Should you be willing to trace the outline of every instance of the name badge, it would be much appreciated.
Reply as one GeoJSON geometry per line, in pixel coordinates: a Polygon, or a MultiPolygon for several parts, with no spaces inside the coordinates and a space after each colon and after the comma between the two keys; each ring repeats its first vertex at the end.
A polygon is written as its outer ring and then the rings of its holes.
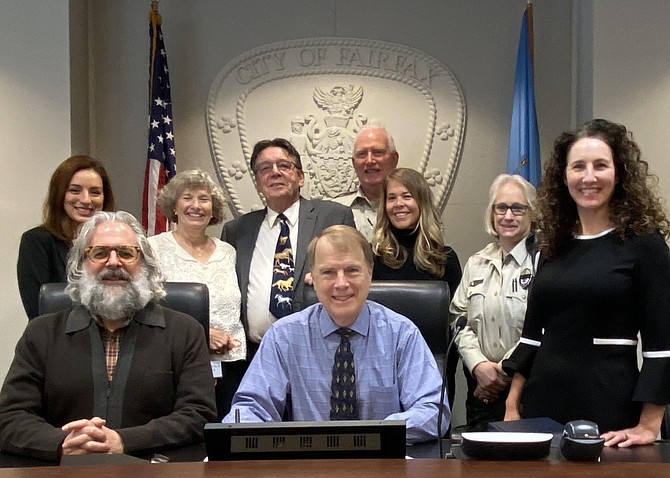
{"type": "Polygon", "coordinates": [[[214,360],[210,362],[212,371],[212,374],[214,378],[221,378],[222,376],[222,368],[221,361],[214,361],[214,360]]]}

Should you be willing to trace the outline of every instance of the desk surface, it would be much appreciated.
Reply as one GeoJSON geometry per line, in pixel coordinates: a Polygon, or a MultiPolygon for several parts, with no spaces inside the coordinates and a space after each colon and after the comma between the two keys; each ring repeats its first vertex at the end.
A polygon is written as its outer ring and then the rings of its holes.
{"type": "MultiPolygon", "coordinates": [[[[0,468],[0,478],[91,478],[112,478],[138,476],[149,478],[214,477],[228,476],[241,478],[259,476],[272,476],[278,478],[310,478],[314,476],[340,478],[354,471],[357,478],[417,477],[456,478],[460,477],[475,478],[571,477],[638,478],[670,476],[670,442],[641,447],[634,447],[626,449],[604,448],[601,463],[573,463],[563,461],[557,448],[552,446],[550,456],[544,460],[517,462],[505,461],[478,461],[466,459],[456,444],[452,449],[453,455],[461,459],[438,459],[438,443],[427,443],[407,447],[407,454],[417,459],[401,460],[319,460],[271,461],[249,461],[206,463],[201,462],[204,452],[202,444],[165,453],[173,463],[161,464],[103,464],[89,466],[44,466],[45,462],[0,453],[0,468]]],[[[445,449],[450,449],[449,444],[445,444],[445,449]]]]}
{"type": "Polygon", "coordinates": [[[670,464],[652,463],[558,463],[546,461],[512,462],[442,460],[433,459],[397,460],[312,460],[288,461],[253,461],[239,462],[112,465],[0,469],[0,478],[53,478],[57,477],[78,478],[109,478],[123,476],[140,476],[144,478],[178,478],[187,477],[200,478],[229,476],[238,477],[267,476],[292,478],[307,477],[340,478],[354,472],[356,477],[364,478],[401,477],[454,478],[464,477],[473,478],[518,478],[529,477],[556,478],[585,477],[630,478],[662,477],[670,475],[670,464]]]}

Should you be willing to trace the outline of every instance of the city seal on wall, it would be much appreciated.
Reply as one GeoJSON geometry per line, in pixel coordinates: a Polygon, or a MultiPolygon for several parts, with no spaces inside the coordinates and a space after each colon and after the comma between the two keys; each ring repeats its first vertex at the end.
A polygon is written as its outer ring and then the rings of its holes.
{"type": "Polygon", "coordinates": [[[400,157],[400,166],[414,168],[423,174],[430,185],[439,211],[443,210],[454,182],[462,151],[466,120],[466,106],[460,85],[447,67],[435,58],[411,47],[386,42],[346,38],[311,38],[264,45],[242,54],[226,64],[212,84],[206,108],[207,129],[215,170],[230,200],[230,208],[234,217],[264,206],[262,197],[256,192],[253,174],[250,169],[250,157],[254,144],[261,139],[284,137],[290,140],[301,154],[305,180],[303,196],[328,199],[355,191],[359,185],[351,161],[356,134],[365,125],[383,125],[393,134],[400,157]]]}

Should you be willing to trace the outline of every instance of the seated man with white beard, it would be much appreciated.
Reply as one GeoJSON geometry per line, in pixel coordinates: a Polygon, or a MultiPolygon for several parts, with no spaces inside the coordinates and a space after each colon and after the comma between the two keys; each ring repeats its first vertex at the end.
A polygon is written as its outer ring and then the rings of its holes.
{"type": "Polygon", "coordinates": [[[0,447],[2,451],[56,461],[63,455],[94,453],[119,453],[145,455],[170,448],[188,445],[202,440],[204,424],[217,418],[208,351],[202,326],[191,317],[160,306],[156,302],[165,294],[155,259],[140,225],[133,216],[125,212],[97,212],[81,229],[67,258],[68,292],[75,305],[72,309],[42,316],[31,321],[16,346],[15,355],[0,394],[0,447]]]}

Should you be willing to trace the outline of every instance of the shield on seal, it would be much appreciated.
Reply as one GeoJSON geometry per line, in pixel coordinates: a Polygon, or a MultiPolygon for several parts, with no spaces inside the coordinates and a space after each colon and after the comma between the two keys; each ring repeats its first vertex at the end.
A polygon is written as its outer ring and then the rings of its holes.
{"type": "Polygon", "coordinates": [[[400,158],[399,165],[413,168],[422,173],[430,185],[439,211],[443,210],[454,182],[461,155],[466,123],[466,106],[460,85],[446,66],[433,57],[410,47],[386,42],[345,38],[311,38],[264,45],[240,55],[225,66],[212,84],[206,108],[208,133],[215,170],[230,200],[229,205],[234,217],[263,206],[264,199],[255,190],[255,178],[250,169],[250,158],[255,142],[264,139],[282,137],[289,139],[300,153],[305,179],[304,196],[328,199],[357,190],[358,183],[352,164],[353,143],[358,130],[367,125],[382,125],[393,135],[400,158]]]}

